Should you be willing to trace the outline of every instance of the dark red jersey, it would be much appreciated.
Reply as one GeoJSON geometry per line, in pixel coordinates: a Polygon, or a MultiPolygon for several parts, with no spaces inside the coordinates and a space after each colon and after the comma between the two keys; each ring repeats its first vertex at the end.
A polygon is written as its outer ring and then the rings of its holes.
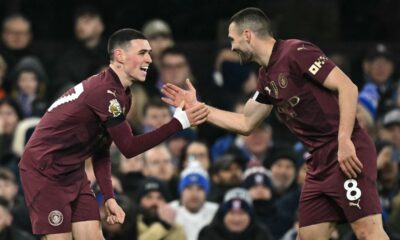
{"type": "MultiPolygon", "coordinates": [[[[339,109],[337,93],[329,90],[322,86],[324,81],[335,65],[332,61],[328,59],[320,49],[311,43],[299,40],[278,40],[275,44],[267,67],[261,67],[259,73],[257,92],[255,98],[258,102],[274,105],[281,119],[284,123],[305,145],[311,149],[317,148],[330,141],[337,138],[339,126],[339,109]]],[[[358,128],[357,122],[355,127],[358,128]]]]}

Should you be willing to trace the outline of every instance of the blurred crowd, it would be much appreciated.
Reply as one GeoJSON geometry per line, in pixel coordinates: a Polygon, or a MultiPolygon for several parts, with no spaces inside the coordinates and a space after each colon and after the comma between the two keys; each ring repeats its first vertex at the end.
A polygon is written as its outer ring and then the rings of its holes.
{"type": "MultiPolygon", "coordinates": [[[[94,177],[91,159],[87,159],[85,167],[98,201],[103,223],[103,232],[106,239],[174,240],[255,239],[296,239],[298,225],[297,218],[298,201],[306,173],[307,150],[283,125],[276,114],[272,115],[247,137],[219,130],[207,124],[180,132],[164,143],[130,159],[125,158],[116,148],[112,146],[113,185],[117,200],[127,214],[123,225],[108,225],[105,220],[106,215],[102,207],[102,197],[94,177]]],[[[33,47],[32,22],[22,15],[14,14],[4,19],[1,26],[0,57],[0,239],[32,239],[28,213],[24,203],[18,172],[18,162],[25,145],[38,122],[54,99],[68,89],[86,78],[103,70],[108,67],[107,38],[103,33],[105,28],[101,14],[95,8],[85,7],[77,10],[74,17],[75,42],[50,63],[42,60],[43,52],[38,52],[33,47]]],[[[169,82],[186,89],[185,81],[188,77],[197,88],[198,98],[205,102],[221,108],[241,112],[246,101],[256,89],[258,70],[255,66],[241,66],[237,55],[228,48],[219,49],[211,69],[204,70],[213,73],[206,82],[195,77],[191,67],[196,63],[187,51],[174,41],[173,32],[168,23],[160,19],[152,19],[140,28],[151,43],[153,63],[144,82],[132,85],[133,105],[127,117],[137,135],[154,130],[172,119],[173,109],[160,100],[162,85],[169,82]]],[[[376,43],[367,48],[360,68],[363,72],[362,79],[353,79],[359,87],[357,117],[360,124],[376,142],[378,177],[377,187],[381,198],[384,226],[392,239],[400,239],[400,187],[399,183],[400,145],[400,85],[397,77],[397,53],[386,44],[376,43]]],[[[348,225],[338,225],[331,239],[355,239],[348,225]]],[[[339,54],[331,54],[331,59],[346,72],[347,58],[339,54]]]]}

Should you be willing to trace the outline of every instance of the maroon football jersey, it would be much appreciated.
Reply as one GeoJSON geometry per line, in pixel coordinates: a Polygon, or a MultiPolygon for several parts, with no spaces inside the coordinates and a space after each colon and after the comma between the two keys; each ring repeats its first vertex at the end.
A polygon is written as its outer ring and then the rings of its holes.
{"type": "Polygon", "coordinates": [[[130,89],[125,90],[115,72],[109,68],[109,69],[91,77],[90,77],[69,90],[51,105],[36,128],[26,147],[20,163],[20,168],[25,170],[34,169],[39,170],[42,174],[51,179],[63,179],[63,176],[69,176],[69,180],[73,181],[74,172],[81,172],[84,161],[97,152],[108,151],[111,140],[106,128],[124,121],[124,115],[130,109],[131,99],[130,89]]]}
{"type": "MultiPolygon", "coordinates": [[[[338,98],[337,94],[329,90],[322,85],[324,81],[335,65],[319,48],[309,42],[294,40],[278,40],[275,44],[267,67],[261,67],[259,73],[257,91],[254,97],[255,100],[262,103],[274,105],[281,119],[284,123],[305,145],[311,149],[317,148],[330,141],[337,138],[339,126],[339,111],[338,98]]],[[[355,127],[358,128],[357,122],[355,127]]]]}

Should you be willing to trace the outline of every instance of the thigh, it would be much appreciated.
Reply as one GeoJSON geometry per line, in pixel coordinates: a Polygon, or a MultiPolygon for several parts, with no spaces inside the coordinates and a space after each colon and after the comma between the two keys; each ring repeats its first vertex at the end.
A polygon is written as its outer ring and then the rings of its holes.
{"type": "Polygon", "coordinates": [[[347,219],[350,223],[367,216],[381,213],[381,208],[376,183],[376,177],[377,173],[376,164],[376,156],[374,150],[366,148],[355,142],[358,157],[364,166],[361,174],[356,179],[348,179],[343,173],[338,165],[334,168],[332,168],[332,173],[325,182],[326,187],[324,192],[333,199],[340,207],[344,213],[347,219]]]}
{"type": "Polygon", "coordinates": [[[37,235],[43,235],[65,233],[71,232],[71,208],[70,203],[74,197],[74,186],[62,186],[48,180],[41,176],[40,174],[32,172],[25,172],[21,171],[21,179],[25,195],[26,202],[29,212],[33,233],[37,235]]]}
{"type": "Polygon", "coordinates": [[[100,221],[94,220],[90,220],[92,221],[84,221],[76,222],[72,223],[72,233],[74,240],[84,240],[88,239],[97,240],[102,240],[104,239],[101,228],[100,221]]]}
{"type": "Polygon", "coordinates": [[[301,240],[329,240],[332,233],[335,229],[336,224],[332,222],[323,222],[325,223],[321,223],[307,226],[299,228],[299,234],[298,239],[301,240]]]}
{"type": "Polygon", "coordinates": [[[71,220],[73,223],[76,222],[95,220],[100,221],[99,206],[96,200],[95,195],[90,186],[90,182],[87,179],[85,174],[85,178],[82,182],[79,192],[78,197],[73,201],[71,205],[72,211],[72,215],[71,220]]]}
{"type": "Polygon", "coordinates": [[[376,215],[372,215],[361,218],[351,223],[351,226],[358,239],[384,240],[389,239],[383,228],[382,219],[382,218],[381,214],[374,214],[376,215]]]}
{"type": "Polygon", "coordinates": [[[72,234],[70,233],[62,233],[58,234],[51,234],[45,235],[41,237],[41,240],[72,240],[72,234]]]}
{"type": "Polygon", "coordinates": [[[323,193],[324,186],[323,181],[314,180],[309,176],[307,176],[302,191],[300,198],[299,207],[299,223],[300,227],[304,227],[321,223],[342,221],[345,220],[345,216],[339,206],[331,199],[323,193]]]}

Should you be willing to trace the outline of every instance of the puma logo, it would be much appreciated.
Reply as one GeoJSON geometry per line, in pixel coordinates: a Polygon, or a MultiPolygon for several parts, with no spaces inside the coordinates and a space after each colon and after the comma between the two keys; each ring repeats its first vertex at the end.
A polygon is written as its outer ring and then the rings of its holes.
{"type": "Polygon", "coordinates": [[[297,51],[301,51],[306,49],[304,45],[304,43],[302,46],[297,48],[297,51]]]}
{"type": "Polygon", "coordinates": [[[359,204],[361,199],[360,199],[356,202],[358,203],[350,202],[349,201],[349,206],[354,206],[360,209],[361,211],[361,208],[359,204]]]}
{"type": "Polygon", "coordinates": [[[265,90],[268,91],[268,94],[271,94],[271,89],[267,86],[266,85],[265,90]]]}
{"type": "Polygon", "coordinates": [[[116,97],[116,93],[110,90],[107,90],[107,94],[108,93],[114,96],[115,97],[116,97]]]}

